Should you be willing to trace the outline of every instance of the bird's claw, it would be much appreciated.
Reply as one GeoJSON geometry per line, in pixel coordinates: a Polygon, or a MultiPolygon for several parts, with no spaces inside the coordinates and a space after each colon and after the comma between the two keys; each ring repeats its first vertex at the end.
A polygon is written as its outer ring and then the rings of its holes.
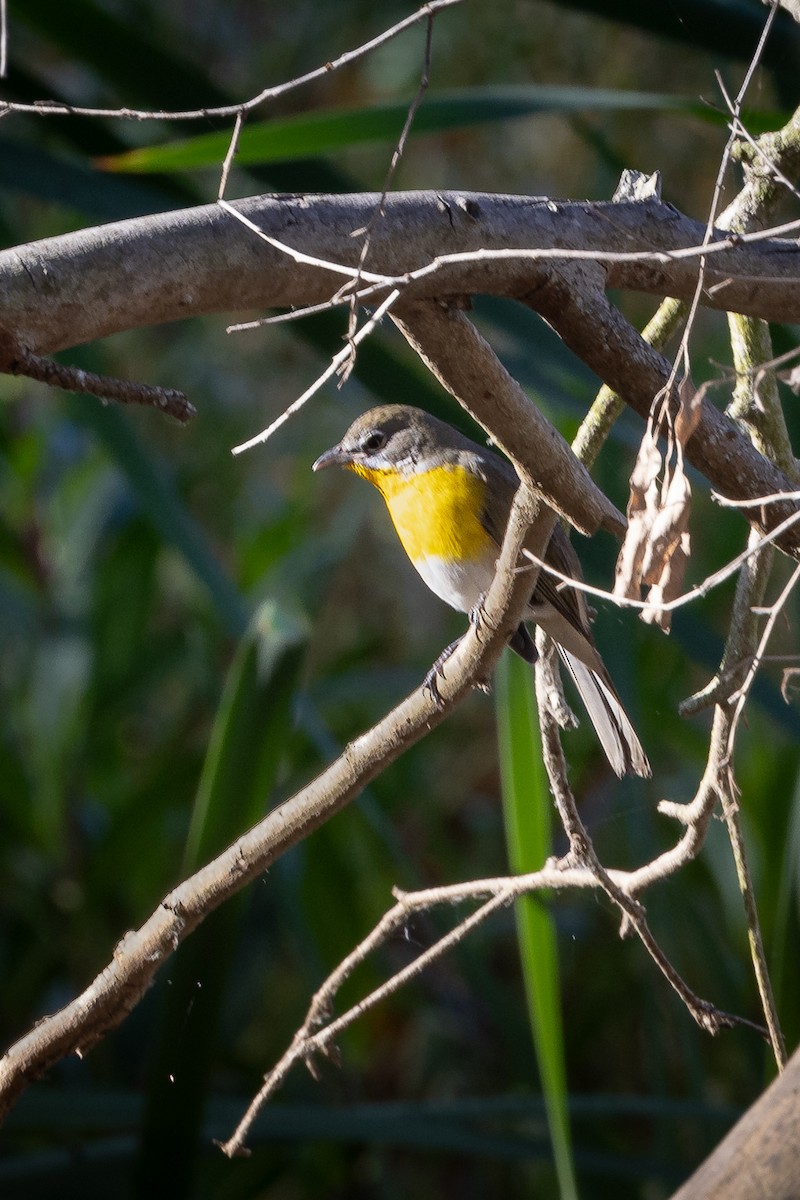
{"type": "Polygon", "coordinates": [[[424,690],[428,692],[434,704],[441,709],[444,705],[444,700],[439,690],[438,683],[438,677],[444,678],[444,666],[459,644],[461,639],[457,639],[443,650],[426,675],[422,685],[424,690]]]}
{"type": "MultiPolygon", "coordinates": [[[[430,696],[437,708],[442,708],[445,702],[439,690],[438,683],[438,677],[444,678],[444,666],[460,643],[461,639],[457,639],[443,650],[426,675],[423,681],[422,687],[430,696]]],[[[491,694],[491,684],[489,678],[484,678],[475,681],[474,686],[485,694],[491,694]]]]}
{"type": "Polygon", "coordinates": [[[469,622],[475,629],[479,637],[481,628],[484,621],[484,610],[486,595],[482,593],[470,611],[469,616],[469,622]]]}

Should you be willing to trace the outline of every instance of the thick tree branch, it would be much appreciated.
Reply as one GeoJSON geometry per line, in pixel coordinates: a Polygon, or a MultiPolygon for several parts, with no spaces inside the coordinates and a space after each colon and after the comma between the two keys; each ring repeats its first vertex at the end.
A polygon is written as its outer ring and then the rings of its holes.
{"type": "MultiPolygon", "coordinates": [[[[569,347],[646,420],[654,399],[668,384],[671,366],[668,360],[642,338],[600,290],[575,287],[566,269],[525,300],[549,322],[569,347]]],[[[793,480],[761,454],[734,422],[704,397],[698,426],[684,449],[689,462],[704,475],[721,495],[736,501],[795,491],[793,480]]],[[[748,518],[763,533],[768,532],[798,508],[793,500],[749,510],[748,518]]],[[[776,541],[782,550],[796,558],[800,553],[800,526],[795,525],[776,541]]],[[[677,389],[672,399],[673,411],[678,407],[677,389]]]]}
{"type": "MultiPolygon", "coordinates": [[[[257,238],[217,204],[118,222],[0,252],[0,288],[4,297],[2,324],[31,352],[45,354],[133,328],[217,312],[308,305],[328,300],[357,271],[361,245],[356,233],[368,224],[380,199],[376,195],[255,197],[234,206],[271,238],[318,262],[298,262],[281,248],[257,238]]],[[[657,200],[622,203],[555,202],[527,197],[455,192],[394,193],[386,198],[384,219],[373,226],[365,282],[380,276],[403,280],[416,270],[425,274],[408,284],[407,299],[480,292],[513,296],[528,294],[548,281],[557,263],[574,254],[602,260],[608,286],[691,299],[698,277],[698,256],[689,251],[702,244],[705,227],[657,200]],[[453,254],[478,256],[452,260],[453,254]]],[[[733,237],[720,252],[707,249],[705,305],[775,320],[800,321],[800,249],[795,242],[772,239],[750,244],[733,237]]]]}
{"type": "MultiPolygon", "coordinates": [[[[523,197],[452,193],[399,193],[386,197],[384,218],[372,224],[367,261],[362,265],[359,231],[369,224],[379,198],[373,195],[260,197],[238,202],[237,209],[270,240],[260,237],[217,205],[121,222],[24,246],[0,254],[0,285],[4,299],[1,332],[29,353],[45,354],[129,328],[213,312],[317,304],[355,287],[370,288],[370,302],[386,295],[390,284],[403,286],[402,304],[486,292],[524,298],[556,328],[568,345],[644,416],[667,378],[670,365],[637,334],[607,301],[603,288],[613,286],[689,298],[696,286],[705,227],[656,200],[600,204],[554,202],[523,197]]],[[[706,244],[703,303],[772,319],[800,320],[800,247],[789,241],[744,242],[736,235],[720,250],[706,244]]],[[[688,446],[689,459],[721,493],[740,500],[790,490],[790,484],[710,402],[704,400],[701,424],[688,446]]],[[[756,517],[765,531],[792,511],[788,502],[756,517]]],[[[779,541],[785,552],[798,554],[800,533],[792,530],[779,541]]],[[[551,500],[568,513],[574,498],[556,488],[551,500]]]]}
{"type": "Polygon", "coordinates": [[[673,1196],[673,1200],[751,1200],[755,1197],[767,1197],[771,1200],[794,1200],[798,1193],[797,1159],[798,1094],[800,1090],[800,1051],[796,1051],[786,1068],[741,1119],[698,1170],[673,1196]]]}

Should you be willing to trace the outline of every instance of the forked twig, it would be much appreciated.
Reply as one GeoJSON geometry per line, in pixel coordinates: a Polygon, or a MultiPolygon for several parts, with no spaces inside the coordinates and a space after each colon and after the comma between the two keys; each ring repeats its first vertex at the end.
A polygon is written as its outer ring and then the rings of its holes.
{"type": "Polygon", "coordinates": [[[389,910],[373,930],[337,967],[326,980],[313,998],[305,1020],[282,1057],[266,1076],[263,1085],[251,1101],[230,1138],[217,1144],[229,1158],[246,1152],[244,1143],[255,1119],[265,1104],[275,1092],[296,1062],[304,1060],[313,1074],[312,1058],[316,1054],[326,1052],[336,1037],[373,1007],[405,985],[467,936],[496,911],[506,906],[515,897],[511,888],[501,890],[456,927],[419,955],[410,963],[336,1019],[328,1020],[331,1005],[342,984],[359,964],[408,920],[408,908],[402,900],[389,910]],[[314,1030],[323,1021],[327,1022],[322,1029],[314,1030]]]}
{"type": "Polygon", "coordinates": [[[238,455],[266,441],[302,407],[311,397],[317,393],[327,380],[344,368],[352,353],[352,347],[360,344],[375,328],[397,300],[400,293],[396,290],[390,293],[344,348],[331,358],[331,362],[306,391],[294,401],[267,427],[258,434],[232,449],[233,455],[238,455]]]}
{"type": "Polygon", "coordinates": [[[549,710],[545,694],[541,687],[542,672],[537,662],[537,697],[544,763],[554,801],[570,845],[569,863],[586,869],[596,879],[599,886],[623,915],[622,933],[634,931],[653,960],[701,1028],[712,1034],[737,1024],[744,1024],[751,1028],[761,1028],[743,1018],[725,1013],[709,1002],[698,997],[676,970],[654,938],[647,922],[644,908],[637,898],[622,885],[620,874],[615,879],[600,862],[590,837],[581,819],[568,781],[567,770],[557,724],[549,710]]]}

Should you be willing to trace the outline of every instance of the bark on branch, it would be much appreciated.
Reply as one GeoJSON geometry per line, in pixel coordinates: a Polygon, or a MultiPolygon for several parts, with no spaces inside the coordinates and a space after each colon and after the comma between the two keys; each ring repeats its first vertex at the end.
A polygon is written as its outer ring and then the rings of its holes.
{"type": "MultiPolygon", "coordinates": [[[[606,203],[562,202],[515,196],[452,192],[394,194],[385,198],[382,219],[375,221],[377,195],[257,197],[238,202],[236,209],[273,241],[265,241],[218,205],[124,221],[0,252],[0,286],[4,299],[0,334],[30,354],[45,354],[131,328],[215,312],[322,304],[345,287],[369,288],[374,303],[400,282],[405,311],[422,300],[457,298],[479,292],[517,297],[542,313],[574,351],[643,416],[666,380],[669,366],[609,304],[604,290],[612,286],[689,299],[697,282],[705,227],[655,199],[606,203]],[[369,251],[359,271],[364,229],[370,225],[369,251]]],[[[792,240],[751,241],[720,231],[718,241],[705,245],[704,304],[769,319],[800,321],[800,247],[792,240]]],[[[721,493],[740,500],[792,490],[792,482],[758,453],[733,423],[705,399],[701,425],[687,449],[689,459],[721,493]]],[[[789,502],[750,516],[765,533],[795,510],[789,502]]],[[[556,488],[549,498],[570,519],[574,496],[556,488]]],[[[800,554],[800,532],[795,526],[778,543],[788,554],[800,554]]],[[[519,439],[505,447],[524,464],[526,455],[519,439]]],[[[585,515],[574,521],[580,529],[597,523],[585,515]]]]}
{"type": "MultiPolygon", "coordinates": [[[[33,353],[47,354],[128,329],[212,313],[325,302],[349,276],[317,264],[299,261],[257,237],[217,204],[123,221],[26,245],[0,253],[0,290],[4,296],[2,325],[33,353]]],[[[702,244],[705,227],[658,200],[592,203],[461,192],[394,193],[385,199],[383,219],[373,224],[365,270],[396,279],[444,260],[408,285],[406,300],[481,292],[511,296],[528,295],[551,279],[554,266],[575,254],[603,263],[607,286],[690,299],[697,281],[699,254],[686,252],[702,244]],[[468,260],[449,260],[451,255],[478,255],[468,260]]],[[[773,320],[800,321],[800,248],[794,241],[771,239],[752,243],[720,231],[721,250],[707,249],[705,305],[773,320]]],[[[373,216],[381,198],[373,193],[341,196],[265,196],[239,201],[234,207],[273,239],[307,256],[355,270],[362,247],[361,232],[373,216]]]]}
{"type": "MultiPolygon", "coordinates": [[[[668,384],[671,363],[641,336],[610,303],[602,291],[572,286],[566,270],[527,300],[554,328],[565,343],[645,420],[655,397],[668,384]]],[[[717,492],[731,500],[748,500],[797,490],[794,480],[760,452],[735,422],[704,396],[698,426],[684,449],[689,462],[709,480],[717,492]]],[[[799,508],[794,500],[748,510],[747,517],[759,532],[765,535],[799,508]]],[[[800,555],[800,525],[794,525],[775,541],[782,550],[796,558],[800,555]]],[[[677,408],[678,396],[672,395],[673,413],[677,408]]]]}
{"type": "Polygon", "coordinates": [[[800,1051],[796,1051],[783,1072],[745,1114],[697,1171],[674,1195],[672,1200],[752,1200],[756,1197],[767,1197],[771,1200],[796,1200],[798,1193],[798,1154],[797,1150],[798,1096],[800,1089],[800,1051]]]}
{"type": "Polygon", "coordinates": [[[513,461],[518,474],[585,535],[594,534],[601,526],[620,537],[624,536],[627,520],[598,488],[584,466],[575,457],[566,441],[530,401],[519,384],[510,376],[482,336],[461,311],[445,309],[431,300],[404,306],[396,323],[439,380],[490,433],[495,441],[513,461]]]}

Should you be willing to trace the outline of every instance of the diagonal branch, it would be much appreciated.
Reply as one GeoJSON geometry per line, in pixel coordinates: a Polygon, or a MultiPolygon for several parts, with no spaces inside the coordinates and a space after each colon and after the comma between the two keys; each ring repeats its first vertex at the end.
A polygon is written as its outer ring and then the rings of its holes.
{"type": "MultiPolygon", "coordinates": [[[[671,369],[669,361],[651,346],[609,301],[603,291],[571,287],[567,271],[562,271],[546,286],[525,300],[554,327],[565,343],[638,413],[646,420],[654,397],[667,386],[671,369]]],[[[736,425],[704,396],[699,422],[684,451],[688,460],[726,498],[740,500],[793,491],[795,485],[787,475],[757,451],[736,425]]],[[[798,510],[794,500],[781,504],[769,505],[769,511],[754,510],[748,519],[764,534],[798,510]]],[[[800,527],[792,526],[776,542],[782,550],[796,558],[800,553],[800,527]]],[[[680,401],[675,390],[670,402],[676,412],[680,401]]]]}
{"type": "Polygon", "coordinates": [[[138,121],[193,121],[227,117],[235,118],[304,85],[326,78],[332,73],[366,56],[423,20],[430,21],[438,12],[463,2],[463,0],[428,0],[413,13],[371,39],[312,70],[285,82],[266,88],[249,99],[232,104],[186,110],[144,110],[127,107],[111,108],[88,107],[49,101],[27,103],[0,101],[0,117],[13,113],[46,116],[65,116],[108,117],[138,121]]]}
{"type": "Polygon", "coordinates": [[[170,892],[140,929],[127,934],[116,947],[112,960],[82,994],[57,1013],[42,1020],[0,1059],[0,1116],[5,1114],[25,1087],[55,1063],[73,1053],[82,1054],[122,1021],[144,995],[158,969],[206,916],[262,872],[281,855],[350,802],[383,769],[438,724],[489,673],[519,620],[530,594],[530,579],[514,570],[523,541],[541,550],[549,538],[555,517],[551,511],[537,512],[537,501],[523,485],[516,495],[496,575],[487,597],[480,630],[471,627],[447,663],[447,675],[439,680],[437,703],[427,688],[418,689],[369,731],[356,739],[314,782],[284,803],[214,860],[170,892]]]}
{"type": "Polygon", "coordinates": [[[587,535],[603,527],[622,537],[626,526],[625,518],[595,484],[585,467],[577,461],[566,441],[532,403],[515,379],[506,371],[493,350],[461,310],[430,301],[404,306],[395,323],[447,390],[470,412],[514,463],[521,478],[526,478],[539,495],[587,535]],[[574,491],[575,479],[580,478],[580,487],[574,491]],[[478,378],[482,386],[474,386],[478,378]]]}

